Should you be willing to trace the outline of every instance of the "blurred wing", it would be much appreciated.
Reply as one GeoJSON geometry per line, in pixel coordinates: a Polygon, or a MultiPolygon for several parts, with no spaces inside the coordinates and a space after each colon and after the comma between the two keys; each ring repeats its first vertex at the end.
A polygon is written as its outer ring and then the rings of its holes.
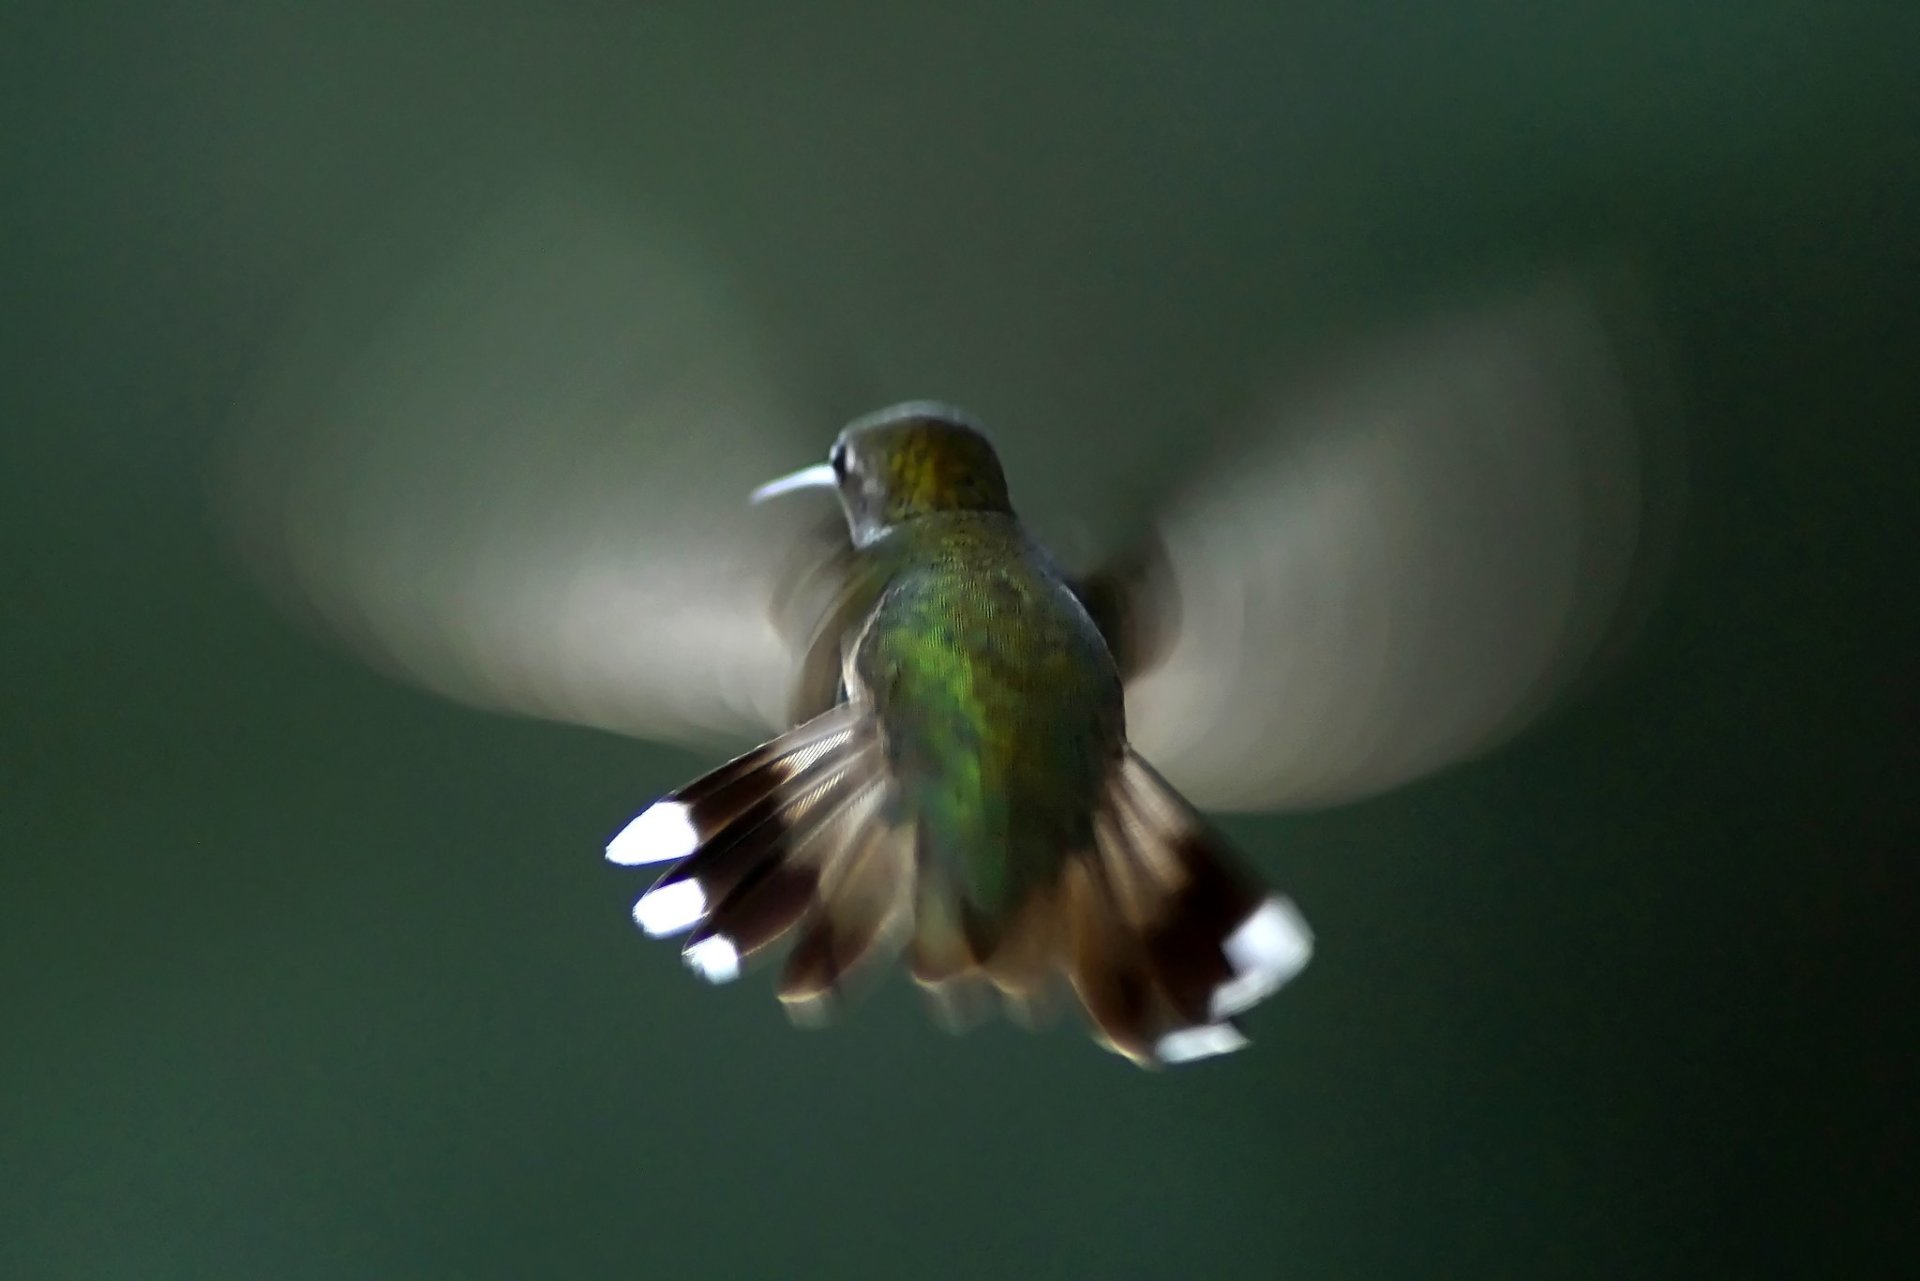
{"type": "Polygon", "coordinates": [[[548,196],[512,207],[437,254],[437,269],[394,286],[371,271],[346,273],[326,314],[286,350],[245,406],[238,443],[223,474],[225,506],[248,564],[285,600],[387,670],[462,701],[661,739],[759,737],[784,726],[808,602],[793,600],[806,563],[846,541],[837,507],[803,500],[749,507],[749,489],[824,450],[825,432],[810,441],[785,431],[792,408],[711,276],[669,242],[636,237],[624,212],[608,217],[584,199],[548,196]],[[786,627],[772,608],[783,584],[786,627]]]}
{"type": "Polygon", "coordinates": [[[1149,622],[1154,662],[1128,688],[1130,731],[1138,749],[1196,802],[1223,809],[1330,804],[1378,792],[1488,748],[1529,720],[1583,668],[1618,622],[1646,556],[1645,456],[1628,392],[1632,334],[1604,322],[1596,297],[1569,280],[1479,307],[1455,309],[1397,342],[1379,346],[1263,417],[1250,434],[1265,443],[1236,455],[1169,513],[1143,580],[1147,601],[1132,614],[1149,622]]]}

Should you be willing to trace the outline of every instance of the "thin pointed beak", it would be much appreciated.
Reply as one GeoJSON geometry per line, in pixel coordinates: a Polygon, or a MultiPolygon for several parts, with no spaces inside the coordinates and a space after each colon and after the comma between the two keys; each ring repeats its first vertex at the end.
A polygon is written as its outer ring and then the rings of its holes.
{"type": "Polygon", "coordinates": [[[797,490],[819,488],[835,488],[838,482],[834,469],[829,463],[820,463],[800,470],[760,486],[750,494],[750,503],[757,504],[771,498],[797,490]]]}

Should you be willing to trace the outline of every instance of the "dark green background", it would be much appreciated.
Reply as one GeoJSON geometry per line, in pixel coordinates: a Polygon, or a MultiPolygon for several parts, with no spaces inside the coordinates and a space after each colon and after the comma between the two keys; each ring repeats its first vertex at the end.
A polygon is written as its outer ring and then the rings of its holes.
{"type": "Polygon", "coordinates": [[[9,5],[0,19],[0,441],[5,752],[0,801],[0,1275],[24,1277],[1039,1276],[1865,1276],[1913,1234],[1911,968],[1913,507],[1920,378],[1920,21],[1912,4],[1379,5],[960,7],[907,19],[891,7],[555,5],[9,5]],[[1315,967],[1255,1020],[1256,1050],[1188,1073],[1138,1074],[1070,1032],[937,1034],[897,983],[827,1034],[790,1032],[760,983],[705,991],[624,918],[633,883],[600,863],[604,833],[703,760],[597,734],[473,713],[387,683],[288,627],[233,573],[206,503],[206,466],[241,386],[338,253],[373,238],[398,264],[536,157],[695,229],[794,341],[845,355],[844,413],[905,393],[961,399],[1058,462],[1099,431],[1150,445],[1228,404],[1250,354],[1501,264],[1624,248],[1643,265],[1692,433],[1687,529],[1643,649],[1588,699],[1496,757],[1364,806],[1228,826],[1305,905],[1322,939],[1315,967]]]}

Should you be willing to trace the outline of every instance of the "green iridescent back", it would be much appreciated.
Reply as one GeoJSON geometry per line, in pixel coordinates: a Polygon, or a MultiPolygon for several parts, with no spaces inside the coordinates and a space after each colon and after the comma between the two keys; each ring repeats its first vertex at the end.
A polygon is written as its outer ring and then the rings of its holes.
{"type": "Polygon", "coordinates": [[[851,657],[850,675],[871,699],[889,760],[900,819],[917,827],[924,869],[942,876],[980,926],[1001,926],[1034,886],[1052,881],[1069,852],[1091,847],[1091,818],[1125,744],[1121,681],[1100,632],[1048,559],[1009,513],[948,511],[903,522],[867,549],[888,584],[851,657]]]}

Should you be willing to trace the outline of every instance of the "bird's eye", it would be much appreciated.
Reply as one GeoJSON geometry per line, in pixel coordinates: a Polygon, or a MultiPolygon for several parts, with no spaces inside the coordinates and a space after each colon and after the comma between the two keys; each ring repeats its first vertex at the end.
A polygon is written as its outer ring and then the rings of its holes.
{"type": "Polygon", "coordinates": [[[844,480],[847,473],[847,467],[846,446],[844,442],[837,442],[830,452],[829,462],[837,478],[844,480]]]}

